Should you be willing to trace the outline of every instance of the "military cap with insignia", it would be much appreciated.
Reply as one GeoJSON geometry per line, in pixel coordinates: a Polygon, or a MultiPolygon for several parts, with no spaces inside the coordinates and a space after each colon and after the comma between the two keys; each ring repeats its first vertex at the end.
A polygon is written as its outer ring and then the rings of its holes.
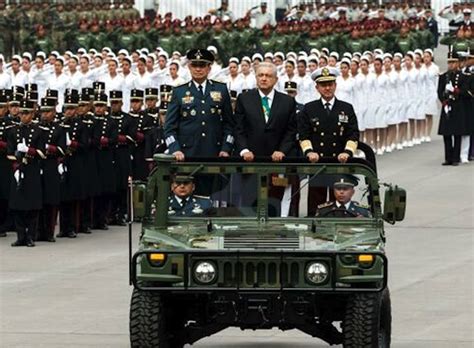
{"type": "MultiPolygon", "coordinates": [[[[79,95],[80,94],[72,92],[74,93],[66,94],[65,96],[64,103],[64,107],[77,107],[78,105],[79,95]]],[[[77,93],[77,90],[70,90],[72,91],[76,91],[77,93]]]]}
{"type": "Polygon", "coordinates": [[[20,86],[12,86],[11,91],[12,91],[12,95],[21,95],[21,97],[23,97],[25,93],[25,91],[24,87],[20,86]]]}
{"type": "Polygon", "coordinates": [[[88,95],[89,97],[89,99],[94,97],[94,89],[89,87],[85,87],[87,88],[82,88],[81,91],[81,95],[88,95]]]}
{"type": "Polygon", "coordinates": [[[38,92],[31,90],[32,91],[27,91],[25,98],[25,99],[30,100],[36,102],[38,102],[39,98],[38,92]]]}
{"type": "Polygon", "coordinates": [[[447,61],[450,62],[454,62],[459,60],[459,56],[458,56],[457,52],[451,51],[449,52],[448,53],[447,61]]]}
{"type": "Polygon", "coordinates": [[[47,89],[46,92],[46,98],[54,99],[56,100],[58,99],[58,95],[59,95],[57,90],[49,89],[47,89]]]}
{"type": "Polygon", "coordinates": [[[96,81],[94,82],[93,83],[93,88],[95,93],[98,94],[103,93],[105,90],[105,84],[104,82],[96,81]]]}
{"type": "Polygon", "coordinates": [[[312,73],[311,78],[317,83],[324,82],[328,82],[335,81],[339,73],[337,69],[332,67],[322,67],[324,68],[319,68],[317,69],[312,73]]]}
{"type": "Polygon", "coordinates": [[[160,93],[168,93],[172,92],[172,88],[174,88],[170,85],[161,85],[160,88],[160,93]]]}
{"type": "Polygon", "coordinates": [[[96,105],[100,105],[107,104],[108,100],[108,98],[106,94],[104,93],[98,93],[100,94],[95,94],[93,104],[96,105]]]}
{"type": "Polygon", "coordinates": [[[358,178],[352,175],[348,174],[346,175],[341,175],[336,177],[333,183],[333,187],[336,188],[354,187],[358,185],[358,178]]]}
{"type": "Polygon", "coordinates": [[[136,89],[132,89],[130,93],[130,100],[143,100],[144,96],[144,94],[143,90],[136,89]]]}
{"type": "Polygon", "coordinates": [[[0,92],[0,105],[3,106],[7,104],[9,98],[9,94],[6,89],[1,89],[0,92]]]}
{"type": "Polygon", "coordinates": [[[194,63],[200,63],[211,64],[214,62],[215,58],[213,54],[213,53],[206,49],[192,49],[187,52],[186,56],[189,62],[194,63]]]}
{"type": "Polygon", "coordinates": [[[15,93],[12,93],[9,99],[9,104],[13,106],[16,105],[20,105],[20,104],[23,99],[23,95],[15,93]]]}
{"type": "Polygon", "coordinates": [[[114,101],[122,101],[123,95],[122,91],[118,90],[111,90],[109,94],[109,99],[111,102],[114,101]]]}
{"type": "Polygon", "coordinates": [[[25,84],[25,90],[28,91],[38,91],[38,85],[34,83],[30,83],[32,84],[25,84]]]}
{"type": "MultiPolygon", "coordinates": [[[[146,88],[145,91],[145,98],[147,99],[158,98],[159,93],[157,88],[146,88]]],[[[160,88],[161,90],[161,85],[160,88]]]]}
{"type": "MultiPolygon", "coordinates": [[[[91,96],[89,94],[85,93],[81,93],[79,96],[78,103],[80,105],[89,104],[91,100],[91,96]]],[[[93,99],[93,94],[92,97],[93,99]]]]}
{"type": "Polygon", "coordinates": [[[182,174],[175,174],[177,175],[173,176],[173,179],[172,179],[174,183],[190,183],[194,181],[194,177],[190,175],[182,174]]]}
{"type": "Polygon", "coordinates": [[[75,89],[68,88],[67,90],[66,88],[64,95],[65,97],[69,95],[73,95],[77,97],[77,99],[79,95],[79,91],[75,89]]]}
{"type": "Polygon", "coordinates": [[[286,81],[284,85],[284,90],[287,91],[297,91],[297,83],[293,81],[286,81]]]}
{"type": "Polygon", "coordinates": [[[30,112],[34,111],[35,103],[34,101],[28,100],[24,99],[26,100],[22,100],[20,104],[20,111],[23,112],[30,112]]]}
{"type": "Polygon", "coordinates": [[[44,97],[46,98],[41,98],[40,109],[46,111],[51,110],[55,108],[56,103],[54,99],[48,98],[44,97]]]}

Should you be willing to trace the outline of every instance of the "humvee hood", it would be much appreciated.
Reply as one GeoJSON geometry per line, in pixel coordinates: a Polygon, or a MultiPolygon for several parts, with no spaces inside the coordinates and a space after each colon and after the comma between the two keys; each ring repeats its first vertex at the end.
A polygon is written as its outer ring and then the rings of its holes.
{"type": "Polygon", "coordinates": [[[145,228],[144,243],[154,248],[175,250],[184,249],[233,250],[295,250],[318,251],[380,251],[383,246],[383,237],[380,233],[381,229],[376,222],[361,222],[354,220],[342,222],[303,223],[277,222],[269,222],[257,224],[253,223],[222,223],[216,222],[211,225],[193,223],[171,226],[166,230],[157,229],[153,227],[145,228]]]}

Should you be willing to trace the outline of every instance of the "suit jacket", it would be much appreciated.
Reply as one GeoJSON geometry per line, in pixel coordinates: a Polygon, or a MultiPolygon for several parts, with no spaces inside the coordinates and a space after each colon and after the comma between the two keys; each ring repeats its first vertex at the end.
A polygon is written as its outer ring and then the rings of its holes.
{"type": "Polygon", "coordinates": [[[280,151],[288,155],[296,146],[296,102],[293,98],[282,93],[275,91],[268,122],[265,122],[265,118],[262,107],[260,95],[257,88],[239,95],[236,106],[235,117],[236,129],[235,133],[236,139],[236,147],[238,155],[244,149],[250,150],[257,156],[269,156],[275,151],[280,151]]]}
{"type": "Polygon", "coordinates": [[[359,139],[359,132],[357,120],[352,105],[336,98],[333,106],[328,116],[321,99],[306,104],[298,116],[298,131],[303,153],[306,153],[311,150],[317,153],[322,157],[337,157],[341,152],[346,152],[352,156],[357,147],[357,143],[359,139]]]}

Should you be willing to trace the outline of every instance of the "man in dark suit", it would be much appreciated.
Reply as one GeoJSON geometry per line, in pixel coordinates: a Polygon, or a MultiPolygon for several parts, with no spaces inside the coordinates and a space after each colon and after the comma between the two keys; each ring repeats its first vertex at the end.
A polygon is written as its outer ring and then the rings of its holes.
{"type": "MultiPolygon", "coordinates": [[[[296,146],[296,103],[294,98],[276,91],[274,87],[278,79],[276,67],[270,63],[260,63],[256,72],[257,88],[242,94],[238,96],[235,115],[236,125],[236,151],[246,162],[254,161],[256,156],[271,156],[272,160],[276,162],[282,161],[296,146]]],[[[269,186],[269,215],[280,216],[282,211],[281,201],[285,187],[289,187],[288,178],[272,176],[269,186]]],[[[243,176],[242,200],[249,200],[242,204],[255,206],[256,181],[254,176],[243,176]]],[[[286,215],[289,205],[285,204],[284,216],[286,215]]]]}
{"type": "MultiPolygon", "coordinates": [[[[316,82],[316,88],[321,95],[320,99],[306,104],[298,117],[298,130],[301,149],[310,162],[314,163],[319,161],[321,157],[335,157],[340,163],[345,163],[356,151],[359,138],[359,132],[357,119],[351,104],[339,100],[335,97],[337,70],[329,67],[317,69],[311,76],[316,82]]],[[[327,191],[329,184],[324,176],[320,175],[310,182],[308,205],[308,214],[313,217],[317,205],[327,201],[327,191]]],[[[331,190],[329,198],[333,198],[331,190]]]]}
{"type": "Polygon", "coordinates": [[[256,76],[258,88],[239,95],[237,102],[235,115],[236,125],[235,135],[236,139],[236,150],[245,161],[253,161],[256,156],[271,156],[273,161],[281,161],[296,145],[296,103],[294,98],[279,92],[274,89],[277,79],[277,69],[272,63],[261,63],[257,69],[256,76]]]}

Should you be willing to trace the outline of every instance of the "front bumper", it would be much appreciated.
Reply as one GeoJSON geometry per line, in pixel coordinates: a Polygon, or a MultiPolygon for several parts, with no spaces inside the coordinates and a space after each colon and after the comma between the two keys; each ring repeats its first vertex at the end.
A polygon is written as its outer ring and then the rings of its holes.
{"type": "Polygon", "coordinates": [[[380,292],[386,288],[388,276],[388,261],[384,253],[377,251],[307,251],[303,250],[293,251],[288,250],[270,251],[260,250],[256,251],[240,250],[194,250],[165,251],[161,250],[142,250],[134,254],[131,261],[131,281],[136,288],[142,290],[181,293],[235,292],[246,293],[319,292],[326,293],[343,292],[380,292]],[[201,285],[193,277],[194,264],[199,261],[212,261],[217,267],[217,279],[212,285],[201,285]],[[324,262],[329,267],[329,274],[327,279],[324,283],[316,285],[309,282],[306,278],[306,266],[311,262],[324,262]],[[359,254],[373,255],[374,261],[370,267],[362,267],[356,262],[352,264],[347,262],[348,259],[356,259],[359,254]],[[153,267],[148,260],[148,256],[155,253],[166,253],[166,261],[161,267],[153,267]]]}

